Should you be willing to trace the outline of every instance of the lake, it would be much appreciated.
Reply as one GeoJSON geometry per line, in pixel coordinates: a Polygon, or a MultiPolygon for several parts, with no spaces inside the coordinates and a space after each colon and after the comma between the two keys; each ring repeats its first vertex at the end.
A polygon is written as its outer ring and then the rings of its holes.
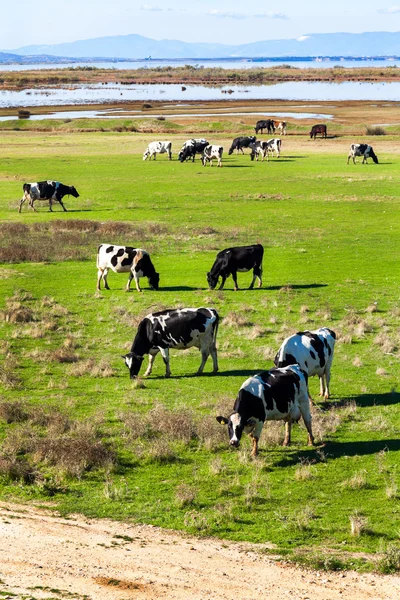
{"type": "Polygon", "coordinates": [[[0,65],[0,71],[16,71],[72,68],[89,66],[98,68],[131,70],[142,68],[153,68],[170,66],[177,67],[186,65],[201,66],[208,68],[239,69],[266,68],[276,66],[283,64],[288,64],[295,68],[327,68],[337,66],[349,68],[364,67],[375,67],[400,66],[400,59],[373,60],[369,59],[361,60],[336,60],[324,59],[308,61],[293,61],[282,59],[278,61],[264,60],[253,61],[252,59],[230,60],[197,60],[193,59],[179,60],[165,60],[161,61],[153,60],[149,61],[143,60],[120,62],[111,61],[97,62],[96,63],[83,61],[70,63],[57,63],[51,64],[47,63],[31,64],[18,64],[0,65]]]}
{"type": "Polygon", "coordinates": [[[216,87],[196,85],[187,85],[185,90],[178,84],[132,85],[121,85],[114,83],[101,85],[97,84],[35,89],[28,89],[16,91],[4,90],[0,92],[0,108],[34,106],[84,105],[133,101],[189,101],[198,100],[202,101],[223,100],[291,100],[328,101],[353,100],[400,101],[400,82],[379,82],[375,83],[359,82],[328,83],[324,82],[288,82],[270,85],[250,86],[228,86],[216,87]]]}

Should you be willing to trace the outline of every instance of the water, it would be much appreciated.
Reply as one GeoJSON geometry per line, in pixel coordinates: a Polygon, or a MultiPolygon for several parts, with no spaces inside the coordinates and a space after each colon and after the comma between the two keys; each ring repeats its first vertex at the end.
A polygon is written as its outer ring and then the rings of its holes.
{"type": "Polygon", "coordinates": [[[113,83],[106,85],[79,85],[64,87],[20,90],[16,91],[4,90],[0,92],[0,108],[17,107],[51,106],[97,104],[136,101],[150,102],[159,101],[189,101],[198,100],[202,101],[223,100],[295,100],[326,101],[355,100],[400,101],[400,82],[380,83],[358,82],[329,83],[321,82],[303,82],[299,81],[257,86],[232,86],[214,87],[189,84],[183,92],[181,85],[176,84],[134,85],[121,85],[113,83]]]}
{"type": "Polygon", "coordinates": [[[400,59],[373,60],[369,59],[361,60],[336,60],[327,59],[307,61],[293,61],[282,59],[278,61],[263,60],[261,61],[254,61],[250,59],[228,60],[197,60],[193,59],[179,60],[165,60],[161,61],[153,60],[149,61],[141,60],[121,62],[109,61],[95,63],[86,61],[67,63],[62,63],[14,64],[4,65],[0,64],[0,71],[18,71],[52,69],[60,69],[89,66],[98,68],[111,69],[135,70],[141,68],[153,68],[170,66],[175,67],[183,66],[187,64],[194,66],[202,66],[206,68],[241,69],[250,69],[274,67],[284,64],[288,64],[295,68],[327,68],[336,66],[340,66],[348,68],[365,67],[375,67],[400,66],[400,59]]]}
{"type": "MultiPolygon", "coordinates": [[[[63,111],[51,112],[43,114],[31,115],[30,120],[59,119],[97,118],[108,119],[123,118],[128,119],[141,118],[139,119],[148,118],[154,119],[155,115],[144,114],[139,110],[134,110],[128,111],[124,109],[110,109],[106,110],[87,110],[63,111]]],[[[189,113],[179,114],[175,113],[171,116],[175,118],[192,118],[193,116],[210,117],[217,117],[254,115],[262,117],[273,117],[287,119],[307,119],[330,120],[334,115],[318,113],[304,113],[282,112],[277,113],[259,112],[229,112],[221,111],[212,113],[189,113]]],[[[0,116],[0,121],[16,120],[16,116],[0,116]]],[[[171,110],[171,105],[167,107],[171,110]]]]}

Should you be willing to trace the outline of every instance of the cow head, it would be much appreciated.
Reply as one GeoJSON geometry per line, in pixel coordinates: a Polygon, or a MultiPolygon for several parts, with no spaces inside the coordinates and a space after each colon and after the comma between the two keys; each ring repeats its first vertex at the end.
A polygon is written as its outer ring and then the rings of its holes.
{"type": "Polygon", "coordinates": [[[150,153],[148,149],[143,153],[143,161],[145,161],[150,155],[150,153]]]}
{"type": "Polygon", "coordinates": [[[371,147],[371,151],[370,149],[369,155],[372,159],[375,164],[378,164],[378,158],[374,152],[372,148],[371,147]]]}
{"type": "Polygon", "coordinates": [[[231,155],[233,153],[234,149],[234,148],[235,147],[231,146],[228,152],[228,155],[231,155]]]}
{"type": "Polygon", "coordinates": [[[76,198],[80,197],[79,196],[79,194],[74,186],[70,186],[69,190],[69,194],[76,198]]]}
{"type": "Polygon", "coordinates": [[[184,162],[185,158],[184,153],[185,155],[185,150],[181,150],[178,154],[178,159],[180,162],[184,162]]]}
{"type": "Polygon", "coordinates": [[[121,357],[124,359],[125,363],[129,370],[130,374],[130,378],[133,379],[137,376],[139,372],[144,358],[143,356],[139,356],[133,352],[129,352],[129,353],[121,357]]]}
{"type": "Polygon", "coordinates": [[[149,284],[154,290],[158,290],[159,288],[159,283],[160,277],[159,273],[155,272],[149,277],[148,278],[149,284]]]}
{"type": "Polygon", "coordinates": [[[310,133],[310,138],[313,138],[314,134],[313,130],[311,130],[310,133]]]}
{"type": "Polygon", "coordinates": [[[215,288],[218,282],[218,275],[214,275],[210,272],[208,272],[207,275],[207,279],[209,287],[210,290],[216,289],[215,288]]]}
{"type": "Polygon", "coordinates": [[[216,419],[219,423],[228,426],[228,431],[229,441],[230,445],[236,448],[239,447],[240,442],[244,429],[248,434],[253,430],[256,423],[255,418],[250,418],[245,423],[239,413],[235,412],[236,413],[231,414],[229,418],[222,416],[217,416],[216,419]]]}

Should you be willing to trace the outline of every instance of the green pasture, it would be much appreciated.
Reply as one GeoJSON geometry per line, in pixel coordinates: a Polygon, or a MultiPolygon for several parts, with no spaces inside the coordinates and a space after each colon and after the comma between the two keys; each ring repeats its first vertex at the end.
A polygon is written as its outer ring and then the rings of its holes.
{"type": "Polygon", "coordinates": [[[399,568],[400,502],[400,396],[399,389],[400,309],[399,305],[400,161],[398,142],[393,141],[394,153],[377,152],[381,164],[346,165],[349,137],[324,146],[324,141],[291,140],[290,149],[268,163],[251,162],[249,156],[226,155],[230,140],[221,134],[210,140],[226,147],[222,169],[177,161],[176,152],[188,134],[171,135],[176,158],[169,163],[165,155],[143,163],[141,153],[155,134],[117,133],[37,133],[3,132],[0,149],[0,382],[3,387],[0,400],[0,497],[4,500],[42,503],[63,512],[130,520],[207,535],[261,543],[260,550],[324,568],[377,568],[385,572],[399,568]],[[333,365],[330,402],[318,398],[318,380],[310,380],[317,447],[307,448],[304,425],[295,426],[292,447],[282,449],[283,424],[265,424],[258,459],[250,459],[250,441],[245,438],[238,452],[229,449],[227,435],[214,416],[231,409],[240,384],[251,374],[271,367],[280,342],[291,332],[329,326],[338,333],[333,365]],[[212,377],[210,358],[203,377],[193,377],[200,363],[199,351],[171,352],[172,379],[164,379],[164,363],[158,355],[151,378],[131,382],[121,357],[130,347],[139,319],[152,310],[179,306],[214,306],[222,318],[218,335],[220,373],[212,377]],[[161,277],[159,292],[152,291],[142,279],[143,294],[123,292],[127,276],[109,273],[110,291],[96,293],[96,248],[103,241],[147,248],[161,277]],[[265,247],[262,289],[248,290],[251,274],[238,274],[240,291],[234,292],[231,278],[223,291],[208,291],[205,278],[217,251],[225,247],[260,242],[265,247]],[[17,211],[23,183],[50,178],[77,186],[80,198],[65,198],[66,214],[57,205],[51,214],[46,203],[35,203],[39,212],[17,211]]]}

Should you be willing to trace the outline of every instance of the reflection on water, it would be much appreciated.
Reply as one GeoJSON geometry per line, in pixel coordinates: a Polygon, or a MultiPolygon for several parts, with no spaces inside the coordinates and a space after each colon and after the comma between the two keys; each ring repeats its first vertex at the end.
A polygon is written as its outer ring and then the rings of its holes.
{"type": "Polygon", "coordinates": [[[20,64],[0,65],[0,71],[18,71],[52,69],[60,69],[82,67],[91,67],[107,69],[118,69],[126,70],[144,68],[154,68],[171,66],[174,67],[181,67],[187,64],[194,66],[202,66],[206,68],[240,69],[252,69],[274,67],[284,64],[288,64],[293,68],[327,68],[337,66],[348,68],[373,67],[400,66],[400,59],[373,60],[369,59],[361,60],[354,60],[328,59],[308,61],[293,61],[283,58],[279,61],[246,59],[238,60],[197,60],[193,59],[177,60],[168,60],[160,61],[154,60],[148,61],[142,60],[121,62],[109,61],[92,63],[83,61],[70,63],[57,63],[51,64],[47,63],[35,64],[20,64]]]}
{"type": "Polygon", "coordinates": [[[359,99],[368,100],[383,100],[400,101],[400,82],[387,83],[351,82],[335,83],[313,82],[286,82],[272,85],[250,86],[234,86],[212,87],[197,85],[188,86],[183,91],[181,85],[174,84],[136,85],[120,85],[115,83],[102,85],[78,85],[59,88],[28,89],[17,91],[4,90],[0,92],[0,107],[43,106],[80,104],[96,104],[126,101],[161,101],[200,100],[204,101],[236,99],[285,100],[355,100],[359,99]]]}

